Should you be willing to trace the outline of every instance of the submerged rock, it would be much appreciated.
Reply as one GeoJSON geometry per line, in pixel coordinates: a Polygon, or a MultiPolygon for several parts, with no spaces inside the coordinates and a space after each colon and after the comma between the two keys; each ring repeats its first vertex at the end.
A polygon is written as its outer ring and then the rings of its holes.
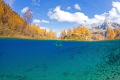
{"type": "Polygon", "coordinates": [[[109,56],[108,54],[107,63],[112,65],[113,64],[120,64],[120,48],[115,49],[109,56]]]}

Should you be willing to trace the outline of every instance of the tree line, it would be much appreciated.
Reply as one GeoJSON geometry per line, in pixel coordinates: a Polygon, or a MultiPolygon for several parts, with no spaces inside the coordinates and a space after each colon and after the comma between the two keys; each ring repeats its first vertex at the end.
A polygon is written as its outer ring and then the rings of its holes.
{"type": "Polygon", "coordinates": [[[61,30],[60,37],[60,39],[77,40],[87,41],[102,40],[109,40],[116,39],[120,39],[120,28],[113,29],[109,27],[108,27],[106,31],[100,30],[96,30],[96,32],[91,30],[84,26],[81,26],[77,27],[73,27],[73,29],[68,28],[67,30],[61,30]]]}

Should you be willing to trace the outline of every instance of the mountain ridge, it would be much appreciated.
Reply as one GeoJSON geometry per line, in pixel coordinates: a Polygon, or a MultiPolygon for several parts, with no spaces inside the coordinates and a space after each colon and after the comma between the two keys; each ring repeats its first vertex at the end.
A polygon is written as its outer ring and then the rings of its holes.
{"type": "Polygon", "coordinates": [[[109,27],[113,29],[120,28],[120,23],[116,22],[113,21],[107,18],[102,22],[92,24],[90,28],[94,30],[107,30],[108,26],[109,27]]]}

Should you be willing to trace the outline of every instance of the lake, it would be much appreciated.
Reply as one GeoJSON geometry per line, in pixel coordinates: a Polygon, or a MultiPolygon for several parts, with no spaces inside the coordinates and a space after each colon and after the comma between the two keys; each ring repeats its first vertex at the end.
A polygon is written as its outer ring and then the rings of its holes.
{"type": "Polygon", "coordinates": [[[0,38],[0,80],[120,80],[120,40],[99,41],[90,42],[84,41],[72,41],[52,40],[32,40],[24,39],[4,38],[0,38]]]}

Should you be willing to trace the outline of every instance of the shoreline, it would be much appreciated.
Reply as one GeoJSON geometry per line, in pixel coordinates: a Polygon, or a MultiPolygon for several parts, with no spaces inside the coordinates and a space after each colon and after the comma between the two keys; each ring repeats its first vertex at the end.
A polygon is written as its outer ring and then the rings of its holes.
{"type": "Polygon", "coordinates": [[[0,40],[1,38],[8,39],[19,39],[32,40],[51,40],[64,41],[76,41],[80,42],[78,41],[83,42],[96,42],[109,41],[113,41],[120,40],[120,39],[108,40],[100,40],[96,41],[98,40],[94,41],[96,40],[92,41],[86,41],[76,40],[64,39],[44,39],[34,38],[30,37],[32,38],[28,37],[30,38],[24,37],[12,37],[4,36],[0,36],[0,40]]]}

